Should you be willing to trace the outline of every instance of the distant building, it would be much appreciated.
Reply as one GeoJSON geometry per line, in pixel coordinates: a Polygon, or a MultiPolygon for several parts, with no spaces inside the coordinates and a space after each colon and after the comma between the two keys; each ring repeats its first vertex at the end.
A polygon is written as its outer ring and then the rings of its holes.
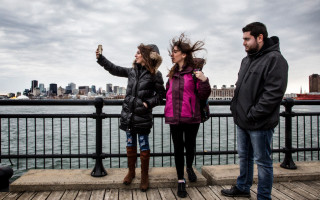
{"type": "Polygon", "coordinates": [[[113,92],[112,88],[112,84],[108,83],[110,84],[106,84],[106,92],[108,93],[112,93],[113,92]]]}
{"type": "Polygon", "coordinates": [[[15,97],[15,93],[8,93],[7,96],[9,98],[11,98],[15,97]]]}
{"type": "Polygon", "coordinates": [[[40,94],[41,93],[45,93],[46,91],[43,83],[39,83],[40,94]]]}
{"type": "Polygon", "coordinates": [[[63,96],[65,92],[65,89],[60,86],[57,91],[57,95],[59,96],[63,96]]]}
{"type": "Polygon", "coordinates": [[[310,94],[312,92],[320,92],[320,75],[316,74],[313,74],[309,76],[309,90],[310,94]]]}
{"type": "Polygon", "coordinates": [[[119,86],[114,86],[113,89],[113,93],[115,94],[119,94],[119,86]]]}
{"type": "Polygon", "coordinates": [[[21,96],[21,92],[17,92],[16,97],[17,97],[21,96]]]}
{"type": "Polygon", "coordinates": [[[214,85],[211,91],[211,95],[209,97],[210,100],[230,100],[232,99],[234,95],[234,91],[235,89],[234,85],[231,85],[228,89],[225,84],[220,88],[222,89],[218,89],[216,85],[214,85]]]}
{"type": "Polygon", "coordinates": [[[30,90],[33,94],[33,89],[36,87],[38,87],[38,81],[36,80],[32,80],[31,85],[31,89],[30,90]]]}
{"type": "Polygon", "coordinates": [[[87,95],[89,91],[89,86],[79,86],[79,94],[82,95],[87,95]]]}
{"type": "Polygon", "coordinates": [[[91,93],[96,93],[96,87],[97,86],[93,85],[91,87],[91,93]]]}
{"type": "Polygon", "coordinates": [[[97,92],[98,94],[102,94],[102,87],[99,87],[98,91],[97,92]]]}
{"type": "Polygon", "coordinates": [[[34,89],[33,87],[33,93],[32,91],[33,96],[38,97],[36,96],[40,96],[40,88],[39,87],[35,87],[34,89]]]}
{"type": "Polygon", "coordinates": [[[76,86],[76,84],[71,82],[71,83],[68,84],[68,86],[66,86],[65,90],[65,94],[77,94],[77,92],[75,92],[76,86]]]}
{"type": "Polygon", "coordinates": [[[68,85],[67,87],[66,85],[65,94],[72,94],[71,86],[68,85]]]}
{"type": "Polygon", "coordinates": [[[122,95],[126,94],[126,88],[124,87],[120,87],[119,90],[119,94],[122,95]]]}
{"type": "Polygon", "coordinates": [[[76,88],[76,84],[72,82],[67,85],[70,86],[71,90],[77,89],[76,88]]]}
{"type": "Polygon", "coordinates": [[[25,89],[23,93],[24,96],[28,96],[30,92],[30,90],[29,89],[25,89]]]}
{"type": "Polygon", "coordinates": [[[53,83],[52,82],[49,86],[49,95],[52,96],[56,96],[57,94],[57,84],[53,83]]]}
{"type": "Polygon", "coordinates": [[[77,95],[79,92],[79,90],[77,89],[73,89],[72,92],[72,94],[77,95]]]}

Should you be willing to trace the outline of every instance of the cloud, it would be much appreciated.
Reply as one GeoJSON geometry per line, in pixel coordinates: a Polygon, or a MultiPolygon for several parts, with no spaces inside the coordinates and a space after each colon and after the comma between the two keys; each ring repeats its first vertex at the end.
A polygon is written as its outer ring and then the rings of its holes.
{"type": "Polygon", "coordinates": [[[94,85],[105,88],[107,83],[126,87],[126,79],[112,76],[96,63],[95,50],[98,44],[103,44],[104,50],[104,55],[117,65],[131,67],[137,47],[140,43],[157,43],[164,60],[160,70],[164,76],[172,65],[167,52],[170,40],[184,31],[193,41],[204,40],[207,51],[200,55],[207,57],[207,64],[203,71],[209,77],[211,85],[230,85],[235,83],[241,60],[246,55],[242,46],[242,27],[251,22],[256,21],[264,22],[268,26],[269,35],[277,35],[280,39],[280,49],[290,65],[289,76],[289,82],[287,92],[300,92],[300,85],[304,89],[308,89],[308,76],[314,73],[319,73],[318,68],[320,61],[319,55],[320,51],[318,35],[320,34],[318,27],[320,19],[320,2],[309,0],[301,2],[297,0],[289,1],[234,1],[212,1],[208,0],[187,2],[181,0],[173,1],[119,0],[97,1],[68,1],[64,2],[51,0],[33,1],[3,0],[0,6],[0,92],[13,92],[22,91],[31,86],[31,80],[37,80],[47,86],[51,83],[56,83],[64,88],[70,81],[80,85],[94,85]]]}

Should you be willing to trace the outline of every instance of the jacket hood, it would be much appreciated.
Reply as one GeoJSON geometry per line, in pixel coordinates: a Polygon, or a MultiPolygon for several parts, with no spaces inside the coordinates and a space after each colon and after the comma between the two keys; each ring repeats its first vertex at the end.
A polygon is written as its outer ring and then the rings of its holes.
{"type": "MultiPolygon", "coordinates": [[[[157,52],[153,51],[151,52],[150,53],[150,58],[156,61],[156,65],[154,66],[156,73],[158,70],[158,69],[160,66],[162,62],[162,58],[157,52]]],[[[135,58],[133,61],[133,68],[136,68],[137,63],[135,62],[135,58]]]]}
{"type": "Polygon", "coordinates": [[[279,42],[279,38],[277,36],[273,36],[271,37],[266,39],[266,41],[265,41],[263,46],[260,50],[260,51],[257,52],[252,54],[248,54],[249,57],[253,57],[260,56],[264,54],[272,51],[276,51],[280,52],[279,42]]]}

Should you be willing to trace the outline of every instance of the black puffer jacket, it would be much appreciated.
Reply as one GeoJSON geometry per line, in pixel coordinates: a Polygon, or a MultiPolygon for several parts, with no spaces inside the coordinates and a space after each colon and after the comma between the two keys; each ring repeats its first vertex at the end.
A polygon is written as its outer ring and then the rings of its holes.
{"type": "Polygon", "coordinates": [[[280,104],[286,90],[288,75],[288,66],[287,62],[280,52],[279,45],[279,41],[278,37],[268,38],[261,50],[255,54],[246,56],[242,61],[236,84],[236,88],[234,97],[231,103],[231,109],[234,121],[240,128],[251,130],[256,130],[258,129],[263,130],[273,128],[278,124],[279,116],[280,104]]]}
{"type": "Polygon", "coordinates": [[[149,134],[152,127],[152,108],[160,104],[163,99],[165,91],[163,84],[164,84],[161,72],[157,71],[155,75],[153,75],[144,67],[139,64],[134,63],[132,68],[128,68],[117,66],[112,63],[103,56],[100,56],[97,62],[113,75],[123,77],[127,77],[128,79],[126,94],[122,107],[120,123],[120,129],[125,131],[130,130],[130,133],[149,134]],[[148,108],[146,108],[143,104],[143,102],[147,102],[148,108]]]}

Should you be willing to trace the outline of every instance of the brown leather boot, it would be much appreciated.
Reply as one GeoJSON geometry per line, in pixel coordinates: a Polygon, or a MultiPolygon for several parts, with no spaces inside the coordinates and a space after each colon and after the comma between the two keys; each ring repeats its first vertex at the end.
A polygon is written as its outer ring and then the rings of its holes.
{"type": "Polygon", "coordinates": [[[146,192],[149,186],[149,180],[148,176],[149,166],[150,154],[150,150],[146,150],[148,151],[142,151],[140,152],[141,168],[141,182],[140,187],[141,191],[146,192]]]}
{"type": "Polygon", "coordinates": [[[135,176],[135,171],[137,156],[137,147],[135,146],[131,146],[133,147],[126,147],[127,151],[128,165],[128,172],[123,181],[123,184],[127,185],[131,184],[132,181],[135,176]]]}

